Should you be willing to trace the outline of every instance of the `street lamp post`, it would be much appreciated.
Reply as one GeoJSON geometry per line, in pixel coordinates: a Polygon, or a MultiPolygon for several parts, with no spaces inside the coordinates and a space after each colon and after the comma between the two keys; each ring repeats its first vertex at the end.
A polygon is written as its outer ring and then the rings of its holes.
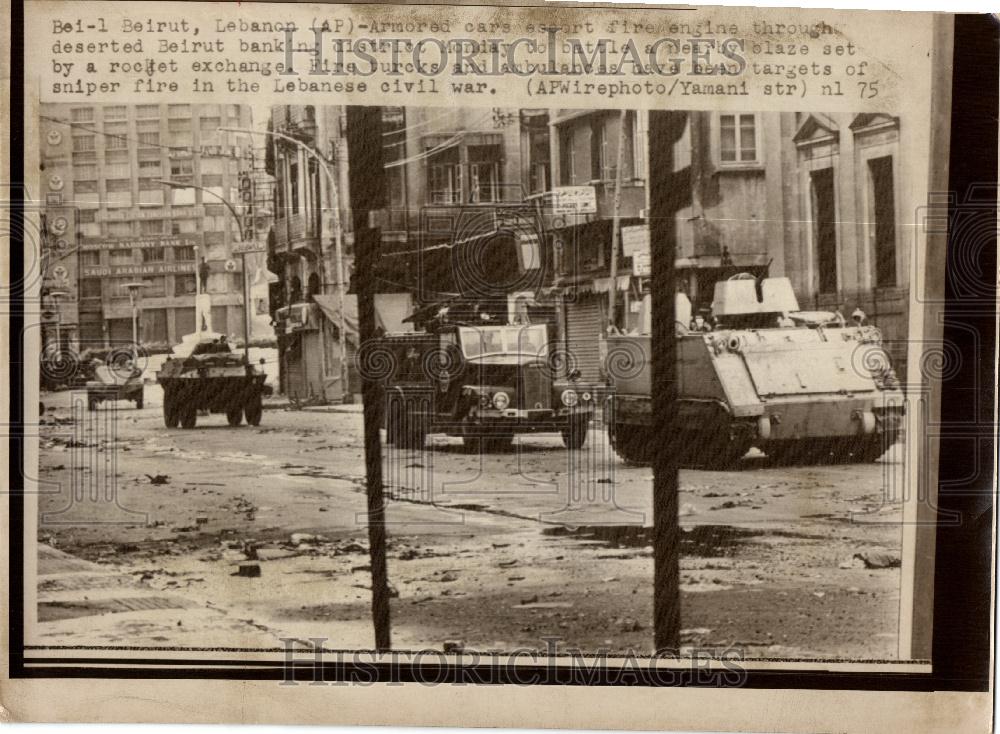
{"type": "MultiPolygon", "coordinates": [[[[231,203],[221,195],[205,187],[192,184],[158,179],[155,182],[174,189],[195,189],[211,195],[223,203],[236,221],[241,243],[245,243],[250,241],[243,227],[243,223],[239,215],[231,203]]],[[[244,357],[249,364],[250,313],[249,292],[246,257],[247,253],[244,251],[240,253],[243,274],[244,328],[244,357]]],[[[197,247],[196,250],[196,290],[200,295],[200,275],[197,271],[197,247]]]]}
{"type": "Polygon", "coordinates": [[[53,308],[55,316],[55,325],[56,347],[57,359],[61,361],[63,351],[61,337],[61,311],[59,301],[62,297],[68,295],[66,291],[58,290],[51,290],[47,293],[53,304],[53,308]]]}
{"type": "Polygon", "coordinates": [[[346,341],[345,288],[342,221],[340,216],[339,189],[334,170],[330,169],[329,162],[318,153],[303,142],[289,135],[279,132],[230,127],[219,127],[218,131],[268,136],[289,142],[310,157],[318,162],[328,179],[332,198],[331,207],[333,214],[333,221],[338,302],[339,308],[339,327],[341,346],[340,378],[345,402],[349,402],[348,366],[346,341]]]}
{"type": "Polygon", "coordinates": [[[139,342],[138,333],[138,298],[141,294],[143,288],[147,287],[146,282],[137,281],[125,283],[125,286],[128,290],[131,309],[132,327],[132,348],[133,354],[137,359],[139,342]]]}

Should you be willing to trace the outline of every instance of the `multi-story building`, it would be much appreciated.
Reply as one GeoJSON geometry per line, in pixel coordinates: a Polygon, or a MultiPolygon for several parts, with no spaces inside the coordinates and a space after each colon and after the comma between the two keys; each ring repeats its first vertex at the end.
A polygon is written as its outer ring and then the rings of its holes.
{"type": "MultiPolygon", "coordinates": [[[[904,367],[909,267],[899,231],[899,119],[886,116],[845,114],[688,112],[684,131],[673,150],[674,176],[685,203],[676,213],[678,288],[686,292],[697,311],[709,309],[715,282],[738,272],[789,276],[803,309],[839,310],[847,317],[858,307],[885,333],[894,362],[904,367]]],[[[600,374],[601,337],[609,326],[609,289],[616,291],[615,328],[636,329],[643,317],[642,296],[648,292],[648,260],[641,264],[630,247],[638,238],[640,251],[651,248],[645,226],[649,208],[645,175],[647,140],[644,112],[626,113],[616,283],[610,283],[613,204],[620,112],[553,111],[552,162],[556,186],[594,186],[597,212],[554,219],[554,230],[559,258],[555,272],[566,320],[566,338],[585,375],[593,379],[600,374]]]]}
{"type": "MultiPolygon", "coordinates": [[[[468,275],[468,269],[455,264],[456,242],[468,247],[498,234],[496,211],[534,210],[531,193],[543,193],[549,185],[546,115],[508,109],[435,109],[386,107],[383,111],[383,154],[387,184],[382,253],[378,273],[366,274],[377,279],[376,309],[380,327],[390,332],[413,328],[405,319],[420,305],[453,296],[463,289],[455,273],[468,275]]],[[[341,268],[346,281],[350,281],[354,257],[350,218],[343,107],[273,107],[268,169],[275,176],[275,224],[269,247],[269,269],[279,276],[271,297],[279,334],[283,389],[292,397],[304,400],[334,400],[342,398],[339,335],[341,322],[345,325],[349,358],[355,341],[356,303],[352,294],[345,299],[345,317],[341,319],[337,289],[337,236],[341,236],[341,268]]],[[[491,279],[523,268],[524,251],[503,237],[481,266],[491,279]]],[[[508,291],[500,287],[490,307],[506,319],[508,291]]],[[[361,388],[352,366],[348,391],[353,394],[361,388]]],[[[537,239],[532,246],[540,253],[543,244],[537,239]]],[[[466,293],[471,299],[482,293],[466,293]]]]}
{"type": "Polygon", "coordinates": [[[619,147],[622,154],[618,213],[620,229],[642,225],[648,208],[646,134],[648,114],[644,112],[553,110],[550,115],[551,162],[555,187],[592,187],[594,191],[594,211],[552,216],[550,220],[557,256],[554,264],[553,283],[557,288],[563,338],[576,366],[587,381],[597,381],[601,378],[602,340],[609,322],[609,290],[616,293],[615,327],[630,329],[638,317],[633,305],[641,302],[642,279],[630,277],[631,265],[621,254],[613,269],[610,261],[619,147]]]}
{"type": "Polygon", "coordinates": [[[551,186],[547,111],[499,108],[387,108],[383,124],[384,152],[388,197],[382,249],[384,265],[382,291],[395,286],[413,296],[413,308],[455,295],[484,301],[483,307],[505,318],[514,301],[536,291],[544,276],[544,231],[537,225],[543,195],[551,186]]]}
{"type": "Polygon", "coordinates": [[[64,219],[67,224],[57,236],[75,251],[80,348],[132,341],[132,315],[128,284],[142,282],[139,339],[147,348],[167,348],[195,330],[194,296],[199,275],[212,299],[212,329],[240,340],[243,334],[243,276],[240,258],[232,256],[232,245],[240,240],[240,226],[220,197],[240,211],[239,178],[248,165],[249,136],[219,130],[223,127],[250,128],[250,110],[247,106],[208,104],[81,105],[51,104],[42,105],[42,176],[45,193],[47,228],[64,219]],[[168,186],[162,180],[192,187],[168,186]]]}
{"type": "Polygon", "coordinates": [[[274,106],[268,124],[266,171],[274,177],[273,199],[274,223],[268,238],[268,269],[278,277],[270,286],[270,302],[278,341],[280,390],[294,400],[323,402],[348,398],[360,390],[360,383],[350,366],[352,350],[356,345],[356,299],[346,294],[354,261],[343,129],[343,106],[274,106]],[[342,347],[341,327],[347,331],[342,347]],[[345,291],[341,310],[340,289],[345,291]]]}

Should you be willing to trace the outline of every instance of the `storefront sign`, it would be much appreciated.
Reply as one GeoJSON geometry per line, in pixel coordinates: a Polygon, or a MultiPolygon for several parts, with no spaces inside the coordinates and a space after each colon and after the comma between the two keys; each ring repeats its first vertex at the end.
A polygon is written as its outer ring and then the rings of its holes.
{"type": "Polygon", "coordinates": [[[651,255],[648,249],[644,251],[636,251],[632,256],[632,271],[634,276],[639,277],[651,277],[651,255]]]}
{"type": "Polygon", "coordinates": [[[557,214],[579,214],[596,213],[597,209],[596,198],[596,189],[592,186],[565,186],[555,188],[552,193],[552,213],[557,214]]]}
{"type": "Polygon", "coordinates": [[[133,276],[160,275],[179,273],[195,273],[195,262],[170,262],[168,263],[150,263],[134,265],[82,267],[82,277],[133,276]]]}
{"type": "Polygon", "coordinates": [[[81,246],[85,250],[125,249],[140,248],[167,247],[192,246],[200,244],[201,236],[193,235],[162,235],[160,236],[149,236],[137,238],[105,239],[95,242],[84,242],[81,246]]]}
{"type": "Polygon", "coordinates": [[[266,247],[264,243],[254,240],[250,240],[250,241],[234,243],[231,247],[231,253],[234,255],[258,253],[262,253],[266,252],[266,247]]]}
{"type": "Polygon", "coordinates": [[[644,252],[648,253],[650,248],[650,238],[648,225],[638,225],[634,226],[621,227],[621,234],[622,252],[625,257],[634,257],[637,252],[644,252]]]}

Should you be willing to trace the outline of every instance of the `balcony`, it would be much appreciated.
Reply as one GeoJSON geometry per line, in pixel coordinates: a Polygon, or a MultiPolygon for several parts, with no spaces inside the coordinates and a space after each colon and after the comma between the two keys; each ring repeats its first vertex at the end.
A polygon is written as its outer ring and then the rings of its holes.
{"type": "Polygon", "coordinates": [[[311,257],[318,253],[319,245],[318,238],[311,228],[307,228],[306,218],[301,214],[291,214],[286,217],[275,218],[274,225],[276,248],[277,253],[293,253],[311,257]]]}

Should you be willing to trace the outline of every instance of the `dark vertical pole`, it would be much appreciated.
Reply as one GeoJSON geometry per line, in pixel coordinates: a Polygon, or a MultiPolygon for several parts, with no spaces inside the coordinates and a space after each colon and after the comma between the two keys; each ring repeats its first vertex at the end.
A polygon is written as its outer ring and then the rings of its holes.
{"type": "MultiPolygon", "coordinates": [[[[381,108],[350,106],[347,110],[346,134],[348,151],[350,201],[356,259],[355,278],[359,317],[360,342],[363,346],[376,338],[375,295],[381,236],[380,229],[370,226],[370,213],[383,207],[385,186],[382,156],[381,108]]],[[[388,651],[391,646],[389,593],[387,572],[385,510],[381,457],[379,385],[362,372],[362,386],[368,522],[372,585],[372,608],[376,651],[388,651]]]]}
{"type": "MultiPolygon", "coordinates": [[[[689,186],[678,184],[690,171],[674,173],[673,146],[683,131],[686,114],[681,112],[651,111],[649,126],[650,235],[652,262],[651,294],[652,308],[652,392],[653,440],[669,446],[675,423],[677,390],[677,371],[675,321],[675,268],[676,246],[675,214],[685,203],[689,186]]],[[[657,652],[676,652],[679,648],[680,613],[679,571],[678,470],[677,455],[671,451],[654,451],[653,470],[654,643],[657,652]]]]}

